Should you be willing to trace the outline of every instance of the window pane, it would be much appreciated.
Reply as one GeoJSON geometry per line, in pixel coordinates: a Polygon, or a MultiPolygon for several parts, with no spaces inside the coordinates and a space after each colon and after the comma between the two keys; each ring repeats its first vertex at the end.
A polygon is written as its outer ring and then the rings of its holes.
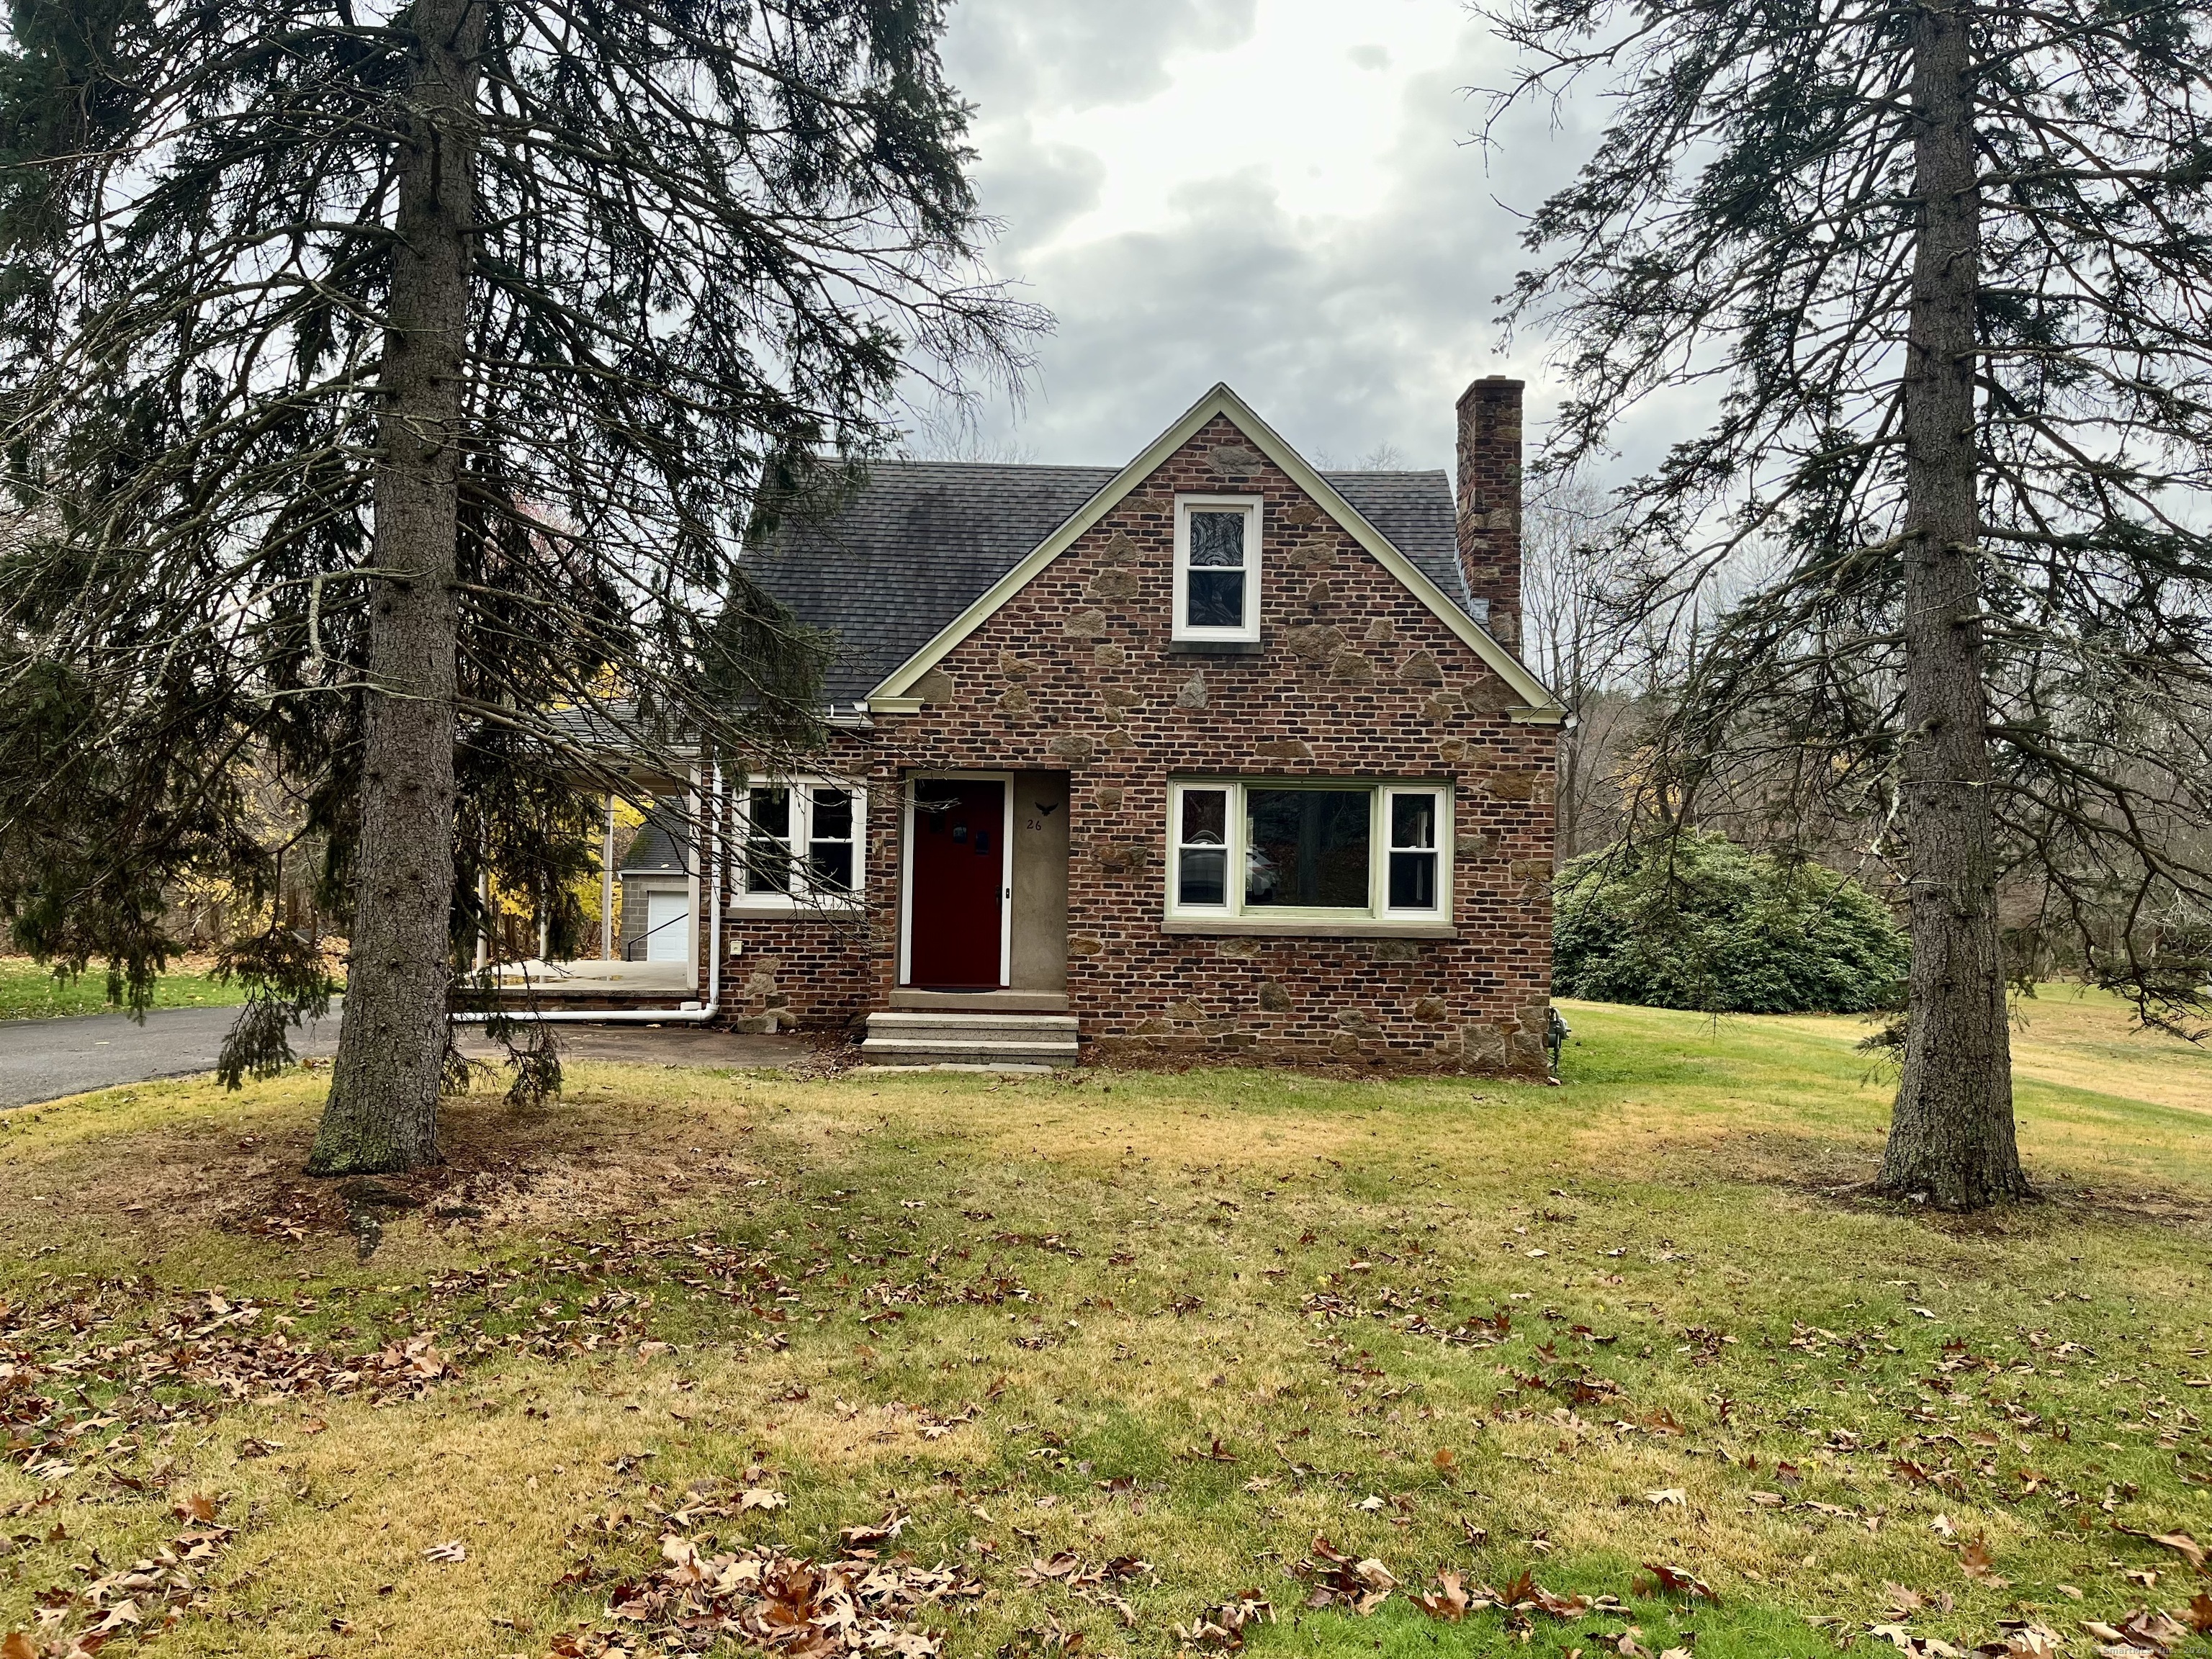
{"type": "Polygon", "coordinates": [[[1226,903],[1227,852],[1223,847],[1185,848],[1179,854],[1178,903],[1188,906],[1220,906],[1226,903]]]}
{"type": "Polygon", "coordinates": [[[841,790],[817,789],[813,799],[812,834],[815,840],[848,841],[853,838],[853,800],[849,793],[841,790]]]}
{"type": "Polygon", "coordinates": [[[1395,852],[1390,854],[1389,907],[1395,909],[1432,910],[1437,908],[1436,854],[1432,852],[1395,852]]]}
{"type": "Polygon", "coordinates": [[[1204,571],[1193,569],[1188,576],[1188,614],[1185,625],[1194,628],[1242,628],[1244,624],[1244,574],[1240,571],[1204,571]]]}
{"type": "Polygon", "coordinates": [[[1367,908],[1370,903],[1370,791],[1246,789],[1249,829],[1245,898],[1248,905],[1367,908]]]}
{"type": "Polygon", "coordinates": [[[1193,512],[1189,520],[1189,564],[1194,568],[1241,568],[1244,563],[1244,537],[1248,514],[1240,512],[1193,512]]]}
{"type": "Polygon", "coordinates": [[[783,892],[789,888],[789,864],[790,795],[787,789],[756,788],[750,792],[748,841],[745,851],[746,891],[760,893],[783,892]]]}
{"type": "Polygon", "coordinates": [[[809,855],[809,871],[812,884],[819,891],[849,892],[853,888],[854,847],[850,842],[817,842],[811,844],[809,855]]]}
{"type": "Polygon", "coordinates": [[[1433,848],[1436,845],[1437,797],[1429,794],[1401,793],[1392,797],[1392,823],[1391,847],[1398,848],[1433,848]]]}
{"type": "Polygon", "coordinates": [[[1227,792],[1218,790],[1190,790],[1183,793],[1181,842],[1185,846],[1224,846],[1226,836],[1227,792]]]}
{"type": "Polygon", "coordinates": [[[789,852],[785,843],[765,838],[757,838],[749,842],[745,853],[746,890],[757,893],[774,893],[789,890],[789,852]]]}
{"type": "Polygon", "coordinates": [[[787,837],[789,833],[790,799],[788,790],[778,788],[754,788],[750,794],[750,822],[755,836],[787,837]]]}

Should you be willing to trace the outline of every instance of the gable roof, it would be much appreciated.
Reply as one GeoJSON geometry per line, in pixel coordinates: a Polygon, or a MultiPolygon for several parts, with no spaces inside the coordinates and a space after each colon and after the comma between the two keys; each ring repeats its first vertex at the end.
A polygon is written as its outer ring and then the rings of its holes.
{"type": "MultiPolygon", "coordinates": [[[[837,634],[841,646],[823,689],[832,704],[857,703],[1116,477],[1109,467],[888,460],[871,465],[866,483],[834,517],[793,520],[772,543],[748,559],[754,578],[808,623],[837,634]]],[[[1443,471],[1370,471],[1322,475],[1437,585],[1480,622],[1483,611],[1468,602],[1457,555],[1455,511],[1449,480],[1443,471]]]]}
{"type": "Polygon", "coordinates": [[[878,463],[849,505],[820,522],[792,522],[749,562],[755,578],[808,623],[838,633],[841,652],[823,690],[831,703],[863,701],[879,713],[913,709],[912,684],[1205,425],[1223,415],[1433,611],[1526,701],[1517,718],[1553,721],[1565,715],[1559,701],[1482,627],[1484,608],[1470,603],[1459,560],[1450,483],[1443,472],[1328,472],[1316,471],[1224,385],[1217,385],[1134,460],[1121,469],[923,462],[878,463]]]}
{"type": "Polygon", "coordinates": [[[842,510],[828,518],[789,520],[771,543],[746,557],[753,578],[807,623],[837,633],[840,650],[825,681],[823,695],[833,704],[856,704],[1113,479],[1114,468],[885,460],[871,465],[866,482],[842,510]]]}

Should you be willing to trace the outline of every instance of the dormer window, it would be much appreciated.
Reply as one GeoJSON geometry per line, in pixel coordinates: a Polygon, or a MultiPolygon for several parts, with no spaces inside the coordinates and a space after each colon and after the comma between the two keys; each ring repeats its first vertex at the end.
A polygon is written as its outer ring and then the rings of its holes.
{"type": "Polygon", "coordinates": [[[1176,501],[1174,638],[1178,641],[1256,641],[1260,637],[1260,501],[1248,497],[1184,496],[1176,501]]]}

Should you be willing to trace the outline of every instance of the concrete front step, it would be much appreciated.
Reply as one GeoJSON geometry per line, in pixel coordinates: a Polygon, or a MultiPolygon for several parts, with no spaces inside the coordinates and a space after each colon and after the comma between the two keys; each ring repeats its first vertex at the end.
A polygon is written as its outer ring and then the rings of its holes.
{"type": "Polygon", "coordinates": [[[881,1012],[869,1015],[861,1050],[869,1064],[898,1066],[1061,1066],[1078,1063],[1078,1019],[1064,1015],[881,1012]]]}

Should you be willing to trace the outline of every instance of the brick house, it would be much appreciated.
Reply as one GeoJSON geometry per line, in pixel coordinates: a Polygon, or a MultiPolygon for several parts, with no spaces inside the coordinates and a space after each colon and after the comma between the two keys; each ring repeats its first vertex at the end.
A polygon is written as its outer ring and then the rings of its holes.
{"type": "Polygon", "coordinates": [[[1458,404],[1458,490],[1442,471],[1317,471],[1225,386],[1217,386],[1123,468],[883,462],[832,516],[788,524],[753,560],[755,579],[840,643],[828,686],[832,741],[808,775],[695,783],[690,810],[711,829],[689,875],[686,1017],[756,1029],[862,1029],[872,1060],[1065,1063],[1079,1058],[1349,1061],[1392,1070],[1542,1073],[1551,966],[1552,797],[1561,706],[1513,654],[1520,635],[1521,383],[1483,379],[1458,404]]]}
{"type": "Polygon", "coordinates": [[[1319,472],[1225,386],[1216,386],[1124,468],[884,462],[834,517],[789,526],[756,560],[756,579],[841,642],[829,686],[833,739],[814,775],[732,781],[721,881],[695,882],[696,964],[717,987],[715,1017],[756,1029],[864,1026],[872,1058],[912,1061],[1168,1058],[1352,1060],[1389,1069],[1541,1073],[1550,979],[1552,796],[1560,704],[1519,662],[1521,384],[1484,379],[1458,404],[1458,493],[1443,472],[1319,472]]]}

